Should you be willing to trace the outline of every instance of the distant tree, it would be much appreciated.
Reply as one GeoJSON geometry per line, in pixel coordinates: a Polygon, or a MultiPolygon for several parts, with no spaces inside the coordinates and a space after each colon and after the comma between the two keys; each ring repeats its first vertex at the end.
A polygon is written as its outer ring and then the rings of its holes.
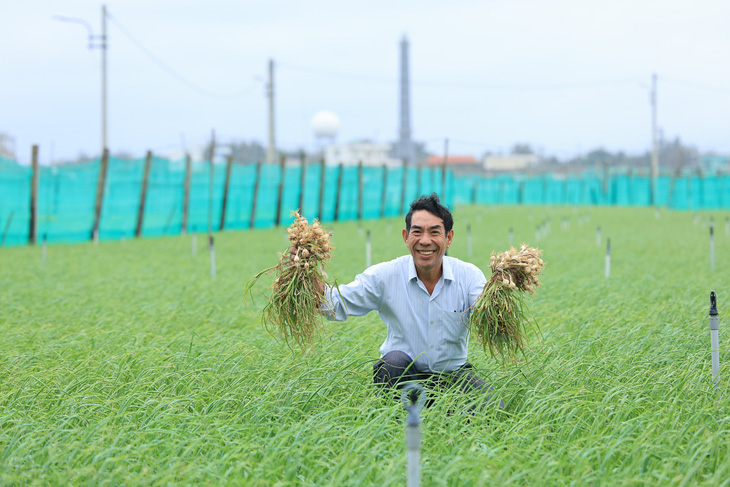
{"type": "Polygon", "coordinates": [[[512,154],[533,154],[535,153],[533,149],[530,144],[526,143],[515,143],[512,148],[511,153],[512,154]]]}
{"type": "Polygon", "coordinates": [[[266,156],[266,150],[264,146],[257,141],[253,141],[249,142],[236,142],[230,144],[232,157],[235,162],[244,164],[260,162],[265,162],[266,156]]]}
{"type": "Polygon", "coordinates": [[[126,150],[120,150],[111,154],[112,157],[119,159],[128,160],[132,160],[136,158],[132,153],[126,150]]]}

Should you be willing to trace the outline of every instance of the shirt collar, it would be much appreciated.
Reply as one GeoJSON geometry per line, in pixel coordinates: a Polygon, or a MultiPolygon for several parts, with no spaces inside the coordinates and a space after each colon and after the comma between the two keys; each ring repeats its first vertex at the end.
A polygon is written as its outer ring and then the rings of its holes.
{"type": "MultiPolygon", "coordinates": [[[[444,280],[454,281],[454,277],[453,270],[450,260],[447,256],[443,256],[442,260],[443,272],[443,276],[444,280]]],[[[408,280],[410,281],[417,278],[417,274],[413,256],[409,254],[408,276],[408,280]]]]}

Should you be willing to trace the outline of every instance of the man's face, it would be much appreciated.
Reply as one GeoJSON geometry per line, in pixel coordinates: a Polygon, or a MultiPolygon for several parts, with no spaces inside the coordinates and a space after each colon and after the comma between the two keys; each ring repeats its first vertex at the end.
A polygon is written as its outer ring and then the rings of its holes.
{"type": "Polygon", "coordinates": [[[441,262],[446,249],[450,247],[453,236],[453,229],[446,233],[442,219],[425,210],[418,210],[412,214],[410,231],[403,229],[403,238],[414,260],[416,266],[423,270],[429,270],[437,267],[441,262]]]}

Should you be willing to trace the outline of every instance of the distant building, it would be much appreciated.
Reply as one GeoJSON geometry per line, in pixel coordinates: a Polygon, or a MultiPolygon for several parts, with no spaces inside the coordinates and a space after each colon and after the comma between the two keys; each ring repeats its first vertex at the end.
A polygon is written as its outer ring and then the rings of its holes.
{"type": "Polygon", "coordinates": [[[332,145],[325,148],[324,153],[325,163],[328,165],[337,165],[342,164],[348,166],[353,166],[358,165],[361,161],[364,166],[381,166],[386,165],[390,167],[401,166],[403,162],[390,156],[393,148],[387,144],[380,144],[369,142],[356,142],[346,144],[332,145]]]}
{"type": "Polygon", "coordinates": [[[0,157],[7,158],[7,159],[16,160],[15,147],[15,139],[9,135],[4,133],[0,133],[0,157]]]}
{"type": "MultiPolygon", "coordinates": [[[[476,158],[470,155],[449,155],[446,159],[447,166],[454,174],[477,174],[482,172],[482,166],[476,158]]],[[[444,157],[432,155],[426,159],[425,166],[430,167],[441,167],[444,163],[444,157]]]]}
{"type": "Polygon", "coordinates": [[[511,154],[509,155],[489,155],[484,157],[483,162],[484,169],[488,172],[498,172],[521,171],[536,167],[539,160],[537,154],[511,154]]]}

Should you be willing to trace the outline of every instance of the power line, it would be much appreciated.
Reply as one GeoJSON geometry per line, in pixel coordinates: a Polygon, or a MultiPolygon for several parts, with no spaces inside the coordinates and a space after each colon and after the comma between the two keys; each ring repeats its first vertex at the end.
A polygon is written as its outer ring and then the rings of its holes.
{"type": "Polygon", "coordinates": [[[721,93],[730,94],[730,88],[707,85],[698,83],[660,76],[659,79],[662,81],[677,85],[701,90],[710,91],[721,93]]]}
{"type": "MultiPolygon", "coordinates": [[[[621,79],[587,82],[574,82],[527,84],[506,84],[498,85],[482,83],[462,83],[431,81],[412,81],[413,86],[482,90],[517,91],[575,89],[588,89],[640,83],[639,78],[625,78],[621,79]]],[[[390,84],[398,83],[398,80],[394,78],[373,76],[366,74],[331,70],[284,63],[278,63],[279,67],[286,69],[310,74],[341,78],[390,84]]]]}
{"type": "Polygon", "coordinates": [[[210,91],[189,80],[166,64],[156,56],[127,30],[116,17],[107,12],[107,16],[111,19],[125,36],[149,59],[161,69],[184,85],[201,95],[211,98],[218,99],[230,99],[241,98],[251,93],[257,86],[255,85],[245,91],[241,91],[229,94],[223,94],[210,91]]]}

